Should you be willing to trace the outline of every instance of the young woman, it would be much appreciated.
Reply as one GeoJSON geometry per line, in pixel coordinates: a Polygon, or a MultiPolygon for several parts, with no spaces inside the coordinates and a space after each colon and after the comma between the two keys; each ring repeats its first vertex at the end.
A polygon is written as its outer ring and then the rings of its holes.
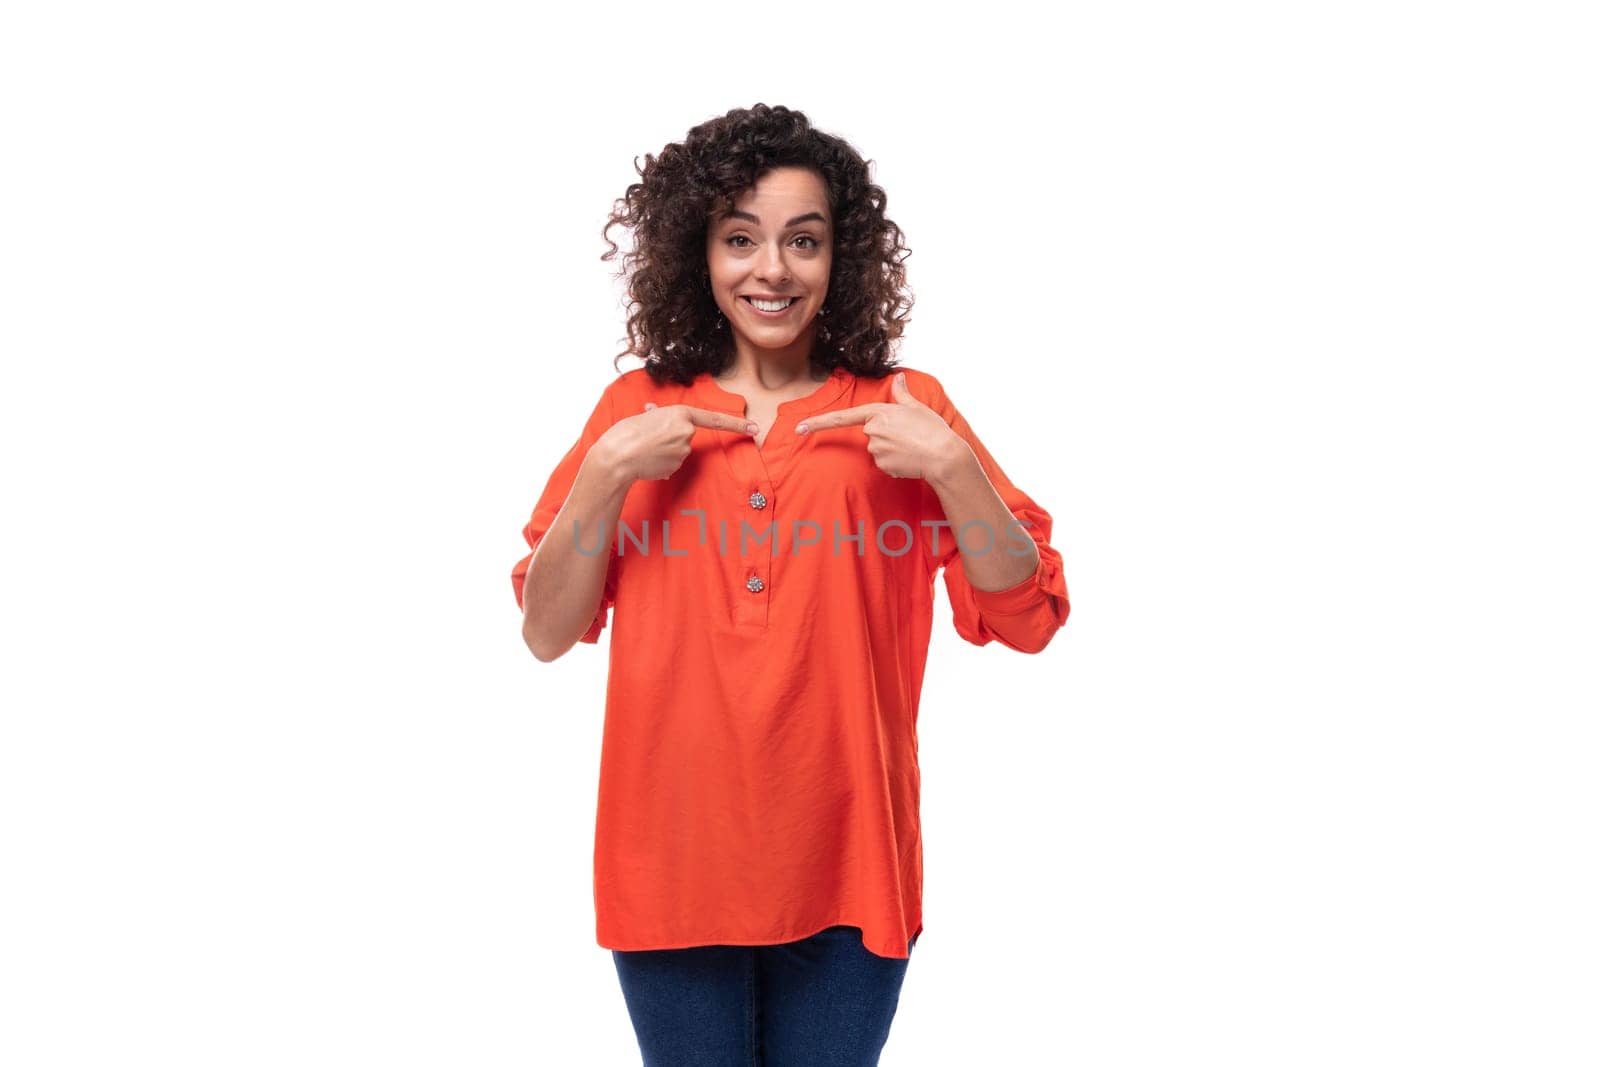
{"type": "Polygon", "coordinates": [[[877,1063],[923,917],[916,720],[931,627],[934,575],[941,570],[961,637],[1039,652],[1068,618],[1069,601],[1048,513],[1011,483],[933,376],[892,362],[908,309],[902,238],[861,155],[843,140],[814,129],[801,112],[758,104],[703,123],[647,160],[606,225],[631,229],[635,246],[622,262],[631,297],[627,351],[645,362],[613,380],[550,477],[524,532],[530,551],[511,573],[529,650],[549,662],[613,622],[593,861],[598,944],[611,949],[646,1064],[847,1063],[877,1063]]]}

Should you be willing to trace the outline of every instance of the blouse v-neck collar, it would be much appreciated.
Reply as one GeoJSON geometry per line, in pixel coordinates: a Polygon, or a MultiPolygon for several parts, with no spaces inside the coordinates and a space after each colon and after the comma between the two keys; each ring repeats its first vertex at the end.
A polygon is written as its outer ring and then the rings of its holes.
{"type": "MultiPolygon", "coordinates": [[[[799,453],[808,447],[814,435],[796,435],[792,428],[802,418],[822,410],[835,402],[845,393],[854,376],[847,368],[839,367],[811,394],[778,404],[773,424],[763,444],[758,447],[748,435],[718,433],[716,437],[734,478],[747,486],[750,492],[766,494],[763,499],[771,498],[799,453]]],[[[724,388],[706,371],[693,380],[693,395],[697,403],[708,408],[740,416],[746,416],[745,398],[724,388]]]]}
{"type": "MultiPolygon", "coordinates": [[[[833,369],[828,379],[818,385],[817,389],[806,396],[779,403],[776,410],[777,418],[804,417],[822,409],[835,400],[843,393],[851,376],[848,368],[838,367],[833,369]]],[[[745,412],[745,398],[722,387],[709,372],[702,372],[694,379],[693,387],[705,407],[742,416],[745,412]]]]}

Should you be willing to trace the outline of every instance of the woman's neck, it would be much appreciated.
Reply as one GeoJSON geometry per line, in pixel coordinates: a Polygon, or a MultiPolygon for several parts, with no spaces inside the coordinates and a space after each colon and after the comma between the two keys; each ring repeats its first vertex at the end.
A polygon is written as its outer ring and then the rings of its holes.
{"type": "Polygon", "coordinates": [[[805,381],[818,382],[828,379],[828,371],[814,368],[808,355],[797,357],[791,354],[756,354],[736,351],[732,364],[714,378],[721,384],[747,384],[768,391],[779,391],[805,381]]]}

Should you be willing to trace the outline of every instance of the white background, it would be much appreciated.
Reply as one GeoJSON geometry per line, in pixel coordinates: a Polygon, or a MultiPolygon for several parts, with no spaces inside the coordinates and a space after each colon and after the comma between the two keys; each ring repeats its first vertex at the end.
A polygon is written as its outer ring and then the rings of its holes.
{"type": "Polygon", "coordinates": [[[1040,656],[962,643],[941,594],[921,722],[926,917],[883,1064],[1593,1064],[1597,1058],[1596,518],[1597,40],[1574,4],[987,4],[960,13],[863,5],[600,8],[576,22],[526,5],[319,3],[9,6],[0,24],[0,241],[6,513],[4,723],[0,744],[0,1059],[9,1064],[630,1064],[639,1058],[610,956],[594,943],[590,864],[607,638],[545,666],[522,646],[509,575],[533,501],[611,375],[624,317],[598,230],[642,158],[711,116],[759,101],[796,107],[867,155],[908,240],[916,305],[901,360],[937,374],[1013,480],[1053,513],[1075,611],[1040,656]]]}

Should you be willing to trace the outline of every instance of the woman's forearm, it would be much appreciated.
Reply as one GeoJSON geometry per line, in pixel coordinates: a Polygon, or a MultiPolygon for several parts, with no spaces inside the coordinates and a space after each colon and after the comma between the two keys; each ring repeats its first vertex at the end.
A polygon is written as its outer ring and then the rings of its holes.
{"type": "Polygon", "coordinates": [[[966,579],[977,590],[1002,591],[1018,585],[1038,571],[1040,560],[1036,544],[1003,501],[971,448],[964,448],[926,479],[940,501],[950,528],[935,530],[936,537],[955,537],[966,579]]]}
{"type": "Polygon", "coordinates": [[[568,497],[545,537],[540,541],[527,570],[523,587],[523,639],[536,658],[547,663],[565,654],[591,626],[601,602],[618,519],[632,480],[598,445],[584,459],[568,497]]]}

